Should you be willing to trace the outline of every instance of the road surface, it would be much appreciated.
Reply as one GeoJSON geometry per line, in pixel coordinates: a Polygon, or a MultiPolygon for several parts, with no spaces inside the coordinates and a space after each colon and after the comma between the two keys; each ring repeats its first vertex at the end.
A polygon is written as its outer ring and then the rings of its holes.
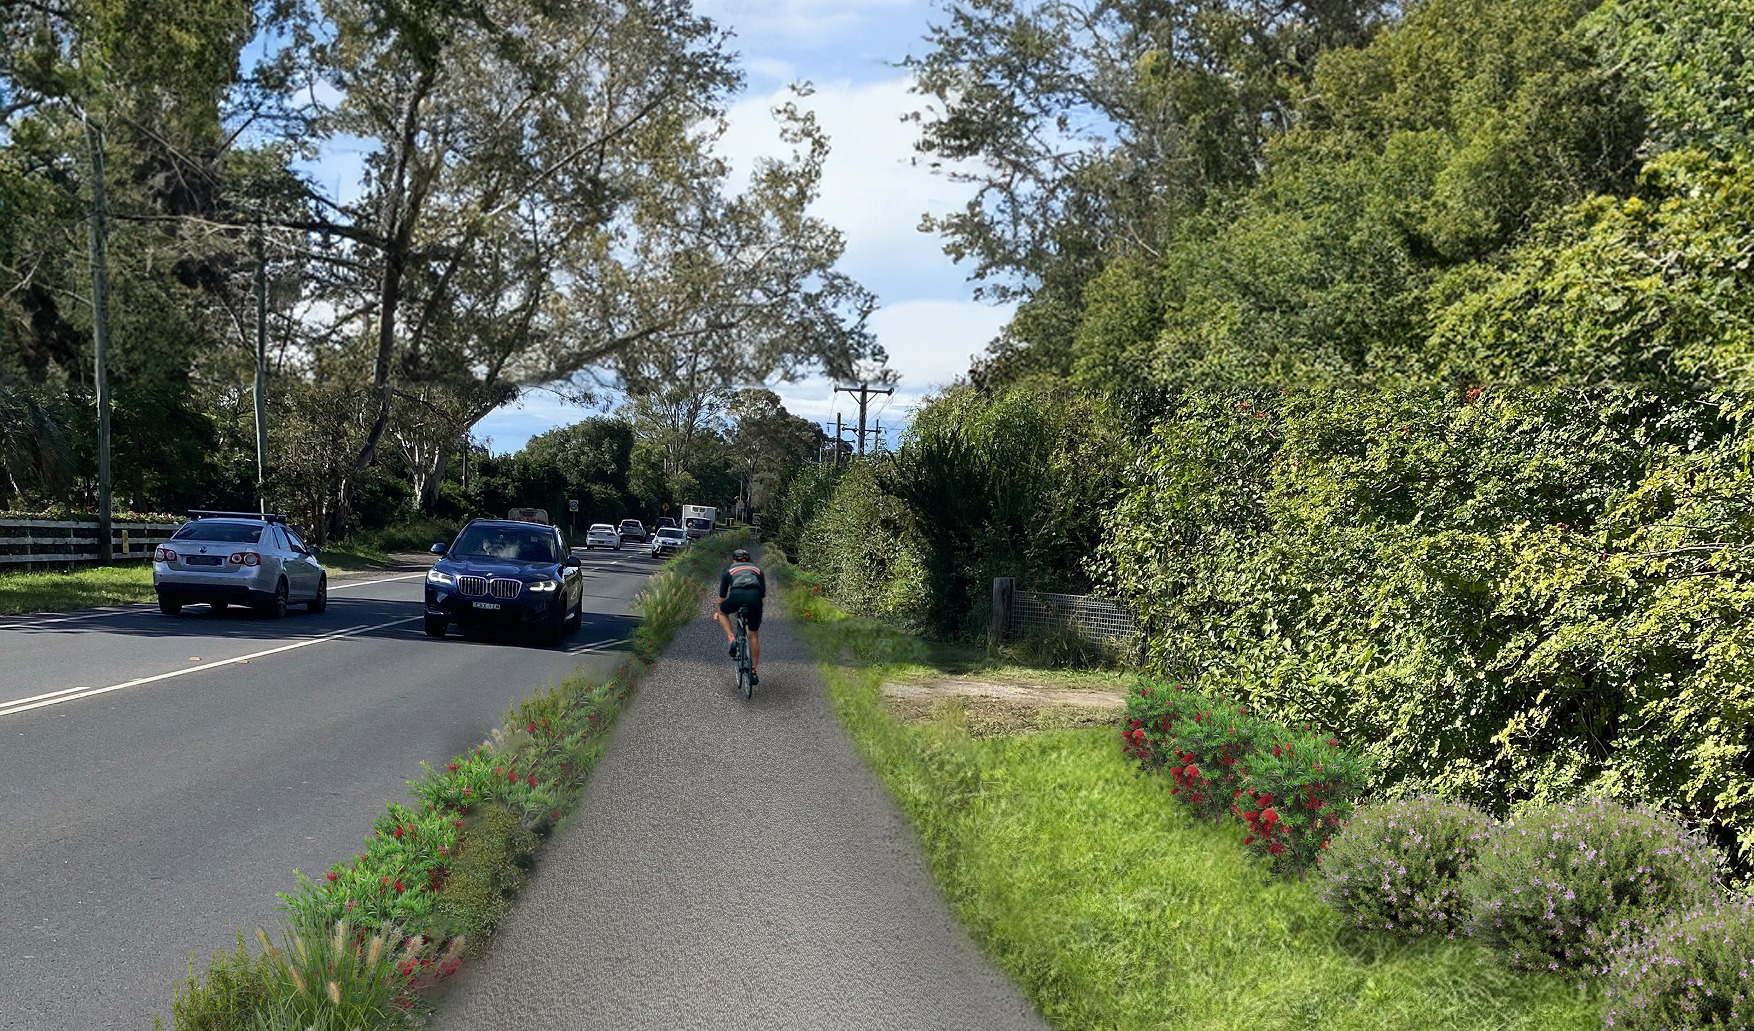
{"type": "Polygon", "coordinates": [[[215,616],[199,605],[167,618],[148,605],[64,616],[0,617],[0,861],[7,897],[0,909],[0,1029],[39,1031],[150,1028],[154,1012],[165,1014],[193,952],[200,970],[213,950],[234,945],[236,929],[274,928],[276,892],[292,889],[294,867],[314,874],[357,853],[384,801],[401,797],[423,762],[439,763],[481,741],[513,701],[578,668],[606,677],[635,623],[628,603],[656,565],[641,550],[581,553],[587,574],[583,624],[558,651],[525,640],[429,641],[420,629],[422,570],[332,578],[329,611],[318,617],[298,610],[280,622],[235,609],[215,616]]]}

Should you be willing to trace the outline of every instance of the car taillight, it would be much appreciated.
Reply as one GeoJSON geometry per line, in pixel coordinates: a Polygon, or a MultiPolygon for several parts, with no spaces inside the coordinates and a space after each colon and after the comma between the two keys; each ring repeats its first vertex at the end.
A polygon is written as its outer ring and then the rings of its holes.
{"type": "Polygon", "coordinates": [[[260,553],[252,552],[237,552],[230,555],[230,562],[235,565],[252,566],[259,566],[261,561],[260,553]]]}
{"type": "Polygon", "coordinates": [[[174,550],[164,547],[159,547],[154,549],[153,556],[153,561],[162,562],[173,562],[177,560],[178,556],[174,550]]]}

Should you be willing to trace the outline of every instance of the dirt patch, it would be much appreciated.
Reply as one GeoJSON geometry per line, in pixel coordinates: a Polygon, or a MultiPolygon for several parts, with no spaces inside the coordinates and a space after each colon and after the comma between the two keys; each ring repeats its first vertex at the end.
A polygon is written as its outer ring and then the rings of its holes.
{"type": "Polygon", "coordinates": [[[980,737],[1045,730],[1114,725],[1125,710],[1125,696],[1121,691],[1024,683],[947,679],[884,683],[881,693],[890,709],[899,717],[912,723],[949,717],[965,724],[969,732],[980,737]]]}

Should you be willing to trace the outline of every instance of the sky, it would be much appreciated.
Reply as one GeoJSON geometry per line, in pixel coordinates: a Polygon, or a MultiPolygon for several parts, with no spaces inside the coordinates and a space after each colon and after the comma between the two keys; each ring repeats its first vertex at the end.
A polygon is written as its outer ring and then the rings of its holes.
{"type": "MultiPolygon", "coordinates": [[[[928,27],[941,14],[930,0],[697,0],[696,9],[731,31],[748,83],[730,112],[730,130],[720,150],[740,169],[748,169],[758,155],[783,153],[770,109],[790,96],[790,84],[808,79],[815,91],[799,105],[813,109],[832,146],[814,213],[842,230],[847,242],[841,268],[879,296],[881,306],[869,323],[899,379],[894,397],[873,399],[871,406],[891,446],[920,400],[962,375],[1009,318],[1012,309],[974,300],[966,269],[943,255],[941,239],[917,230],[923,213],[946,213],[963,207],[972,189],[910,164],[917,128],[901,121],[904,114],[922,107],[927,99],[909,92],[911,77],[898,63],[910,53],[923,54],[928,27]]],[[[531,436],[593,414],[536,389],[512,405],[486,417],[474,431],[496,454],[516,450],[531,436]]],[[[849,424],[857,422],[857,402],[824,378],[770,384],[791,413],[831,425],[838,411],[849,424]]]]}

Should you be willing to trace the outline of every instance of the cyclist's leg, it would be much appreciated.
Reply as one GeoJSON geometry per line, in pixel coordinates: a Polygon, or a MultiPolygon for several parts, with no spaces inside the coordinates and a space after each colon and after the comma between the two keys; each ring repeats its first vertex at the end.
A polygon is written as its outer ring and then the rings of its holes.
{"type": "Polygon", "coordinates": [[[719,605],[715,610],[713,617],[725,633],[728,643],[735,643],[735,635],[730,618],[723,608],[726,599],[721,599],[719,605]]]}

